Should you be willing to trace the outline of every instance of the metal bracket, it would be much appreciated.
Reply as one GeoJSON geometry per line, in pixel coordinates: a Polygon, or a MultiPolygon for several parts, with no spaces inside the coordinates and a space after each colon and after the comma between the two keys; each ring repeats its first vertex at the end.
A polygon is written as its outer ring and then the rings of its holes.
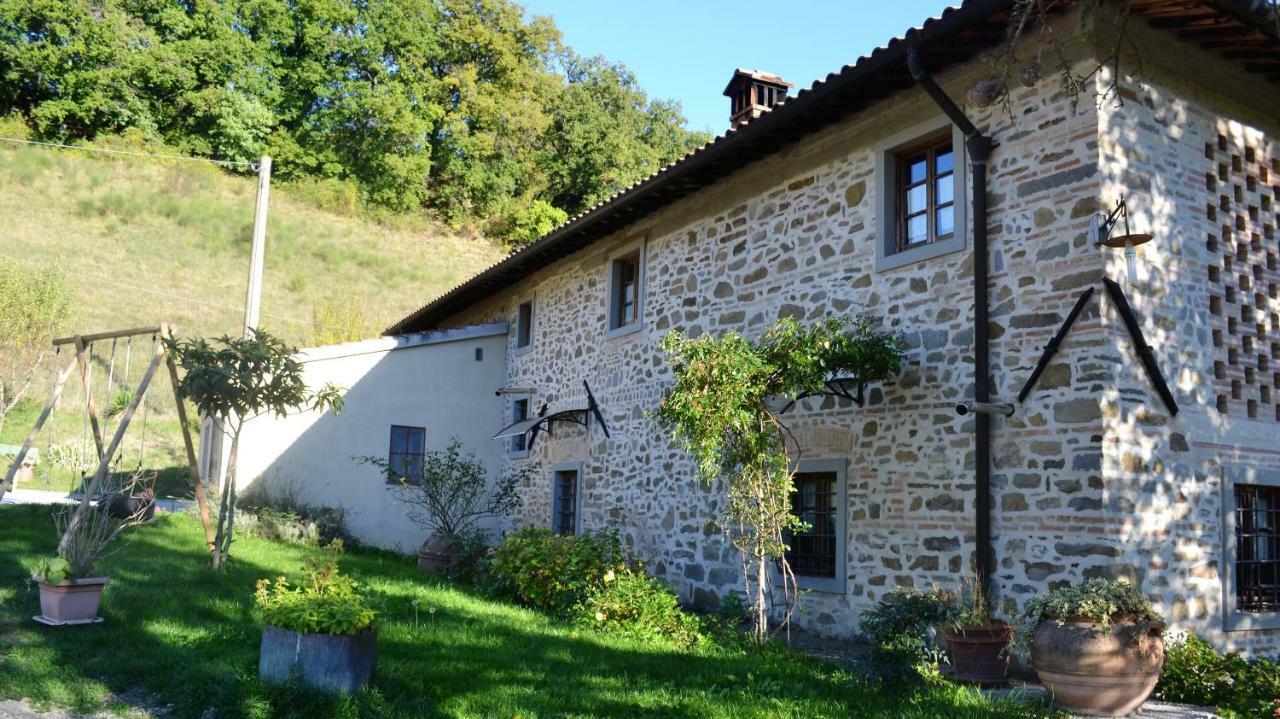
{"type": "Polygon", "coordinates": [[[1139,357],[1149,378],[1171,415],[1177,416],[1179,408],[1156,362],[1152,348],[1147,344],[1140,328],[1137,318],[1120,286],[1110,278],[1103,278],[1104,285],[1122,318],[1139,357]]]}
{"type": "Polygon", "coordinates": [[[824,389],[816,392],[807,392],[799,394],[786,405],[778,414],[787,414],[799,401],[809,397],[820,396],[829,396],[849,400],[859,407],[863,407],[865,403],[865,383],[853,377],[841,377],[830,379],[824,382],[824,389]],[[847,385],[855,385],[854,391],[850,392],[847,385]]]}
{"type": "Polygon", "coordinates": [[[1018,394],[1018,402],[1023,403],[1037,381],[1059,348],[1061,343],[1094,292],[1095,288],[1090,286],[1079,298],[1068,316],[1055,335],[1046,346],[1038,362],[1031,375],[1018,394]]]}

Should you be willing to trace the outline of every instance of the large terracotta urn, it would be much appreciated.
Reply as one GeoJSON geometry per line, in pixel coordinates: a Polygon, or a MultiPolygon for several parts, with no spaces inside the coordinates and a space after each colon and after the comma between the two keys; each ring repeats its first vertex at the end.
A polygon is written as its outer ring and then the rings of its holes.
{"type": "Polygon", "coordinates": [[[418,553],[418,567],[420,571],[428,573],[443,574],[452,568],[457,558],[458,547],[456,541],[445,537],[434,532],[421,546],[418,553]]]}
{"type": "Polygon", "coordinates": [[[1013,629],[1009,624],[995,624],[988,626],[965,626],[957,629],[947,628],[942,632],[955,678],[959,681],[983,685],[1000,684],[1006,680],[1010,657],[1006,649],[1012,637],[1013,629]]]}
{"type": "Polygon", "coordinates": [[[1142,705],[1156,686],[1164,661],[1163,622],[1114,619],[1109,630],[1103,632],[1099,624],[1086,621],[1072,621],[1070,617],[1065,623],[1046,619],[1037,628],[1033,638],[1031,657],[1035,670],[1057,706],[1072,712],[1097,716],[1126,716],[1142,705]]]}

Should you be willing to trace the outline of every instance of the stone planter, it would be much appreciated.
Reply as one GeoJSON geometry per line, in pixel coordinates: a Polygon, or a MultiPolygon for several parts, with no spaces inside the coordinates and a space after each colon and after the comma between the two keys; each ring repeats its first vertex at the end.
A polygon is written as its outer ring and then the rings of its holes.
{"type": "Polygon", "coordinates": [[[41,615],[35,618],[42,623],[53,625],[86,624],[100,621],[98,614],[103,589],[110,579],[106,577],[86,578],[69,580],[53,583],[47,582],[42,576],[34,575],[33,580],[37,582],[39,587],[41,615]]]}
{"type": "Polygon", "coordinates": [[[1163,623],[1114,620],[1109,631],[1103,633],[1095,623],[1070,620],[1060,626],[1056,620],[1045,620],[1037,627],[1032,644],[1032,662],[1040,679],[1058,706],[1072,712],[1097,716],[1126,716],[1144,703],[1157,684],[1164,661],[1163,623]]]}
{"type": "Polygon", "coordinates": [[[457,559],[458,548],[456,542],[437,534],[432,534],[421,546],[418,553],[418,567],[421,572],[437,574],[443,574],[452,568],[457,559]]]}
{"type": "Polygon", "coordinates": [[[352,635],[308,634],[269,625],[264,627],[260,650],[259,675],[262,680],[277,683],[284,683],[296,678],[304,685],[325,691],[351,693],[363,688],[369,681],[376,661],[377,643],[377,631],[372,629],[352,635]]]}
{"type": "Polygon", "coordinates": [[[1012,627],[1004,623],[988,626],[966,626],[957,631],[948,628],[942,631],[955,678],[959,681],[984,685],[1000,684],[1006,680],[1010,657],[1006,649],[1012,637],[1012,627]]]}

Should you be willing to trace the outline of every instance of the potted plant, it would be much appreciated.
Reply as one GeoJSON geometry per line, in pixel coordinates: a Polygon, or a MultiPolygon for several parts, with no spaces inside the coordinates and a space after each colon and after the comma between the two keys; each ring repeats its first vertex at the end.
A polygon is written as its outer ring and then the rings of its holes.
{"type": "MultiPolygon", "coordinates": [[[[35,617],[38,622],[54,626],[95,623],[102,620],[98,615],[102,593],[109,580],[106,576],[97,576],[95,568],[117,536],[128,527],[147,521],[147,506],[139,506],[131,513],[108,512],[102,507],[90,509],[87,499],[79,503],[67,506],[55,512],[54,519],[61,537],[57,556],[40,560],[32,576],[39,588],[41,614],[35,617]]],[[[141,474],[134,474],[117,490],[104,489],[103,497],[129,493],[141,484],[141,474]]],[[[119,475],[111,475],[109,481],[119,475]]]]}
{"type": "Polygon", "coordinates": [[[1040,679],[1059,706],[1073,712],[1102,716],[1125,716],[1143,704],[1158,682],[1164,659],[1163,618],[1137,588],[1125,581],[1093,579],[1083,585],[1061,588],[1028,601],[1017,622],[1018,645],[1021,651],[1030,651],[1032,663],[1040,679]]]}
{"type": "Polygon", "coordinates": [[[969,580],[952,602],[948,618],[941,630],[955,678],[961,681],[985,685],[1003,683],[1006,678],[1010,656],[1007,649],[1013,634],[1013,628],[1009,623],[992,618],[981,582],[969,580]]]}
{"type": "Polygon", "coordinates": [[[258,582],[255,598],[265,624],[260,649],[259,676],[266,681],[284,683],[296,677],[304,685],[331,692],[356,692],[368,683],[376,661],[377,641],[374,612],[357,582],[337,568],[342,542],[336,539],[320,557],[307,559],[302,581],[295,586],[282,576],[274,580],[263,579],[258,582]]]}
{"type": "Polygon", "coordinates": [[[490,485],[484,465],[473,453],[463,453],[461,444],[455,436],[442,451],[428,451],[420,461],[394,466],[386,459],[368,456],[359,458],[361,462],[378,466],[386,476],[396,500],[406,505],[408,518],[429,532],[417,556],[420,571],[444,574],[456,573],[466,558],[477,556],[477,548],[484,549],[484,537],[478,526],[482,520],[508,514],[520,504],[515,487],[530,469],[509,475],[490,485]]]}

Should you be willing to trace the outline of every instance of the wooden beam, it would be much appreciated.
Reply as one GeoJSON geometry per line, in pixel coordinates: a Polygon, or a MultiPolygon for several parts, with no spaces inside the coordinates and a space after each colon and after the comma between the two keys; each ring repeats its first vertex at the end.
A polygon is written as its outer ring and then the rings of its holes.
{"type": "MultiPolygon", "coordinates": [[[[206,539],[207,550],[212,553],[214,549],[214,533],[209,517],[209,513],[198,460],[190,430],[188,417],[183,399],[179,390],[180,381],[173,357],[166,351],[166,363],[174,394],[178,418],[181,426],[184,445],[193,484],[193,489],[206,539]]],[[[166,324],[163,334],[166,338],[174,339],[173,328],[166,324]]]]}
{"type": "Polygon", "coordinates": [[[125,433],[145,395],[148,387],[166,351],[164,343],[158,343],[149,365],[134,393],[132,400],[122,416],[106,452],[100,461],[97,469],[88,487],[84,489],[80,503],[70,521],[59,543],[59,552],[65,549],[66,543],[89,508],[90,498],[95,495],[109,470],[111,461],[120,447],[125,433]]]}
{"type": "Polygon", "coordinates": [[[57,346],[74,344],[78,340],[87,344],[101,340],[140,335],[155,334],[161,333],[164,329],[163,325],[152,325],[154,326],[137,327],[128,329],[60,338],[53,340],[53,345],[57,346]]]}
{"type": "Polygon", "coordinates": [[[66,383],[79,364],[79,356],[72,358],[56,379],[50,398],[26,438],[13,463],[6,474],[4,482],[0,484],[0,498],[3,498],[4,493],[13,486],[14,479],[33,443],[38,434],[51,415],[59,400],[66,383]]]}
{"type": "Polygon", "coordinates": [[[89,346],[81,337],[74,337],[73,342],[77,351],[76,356],[86,397],[86,408],[88,412],[95,444],[97,460],[101,460],[103,452],[103,438],[95,401],[93,395],[90,379],[90,368],[89,364],[91,357],[88,352],[89,346]]]}

